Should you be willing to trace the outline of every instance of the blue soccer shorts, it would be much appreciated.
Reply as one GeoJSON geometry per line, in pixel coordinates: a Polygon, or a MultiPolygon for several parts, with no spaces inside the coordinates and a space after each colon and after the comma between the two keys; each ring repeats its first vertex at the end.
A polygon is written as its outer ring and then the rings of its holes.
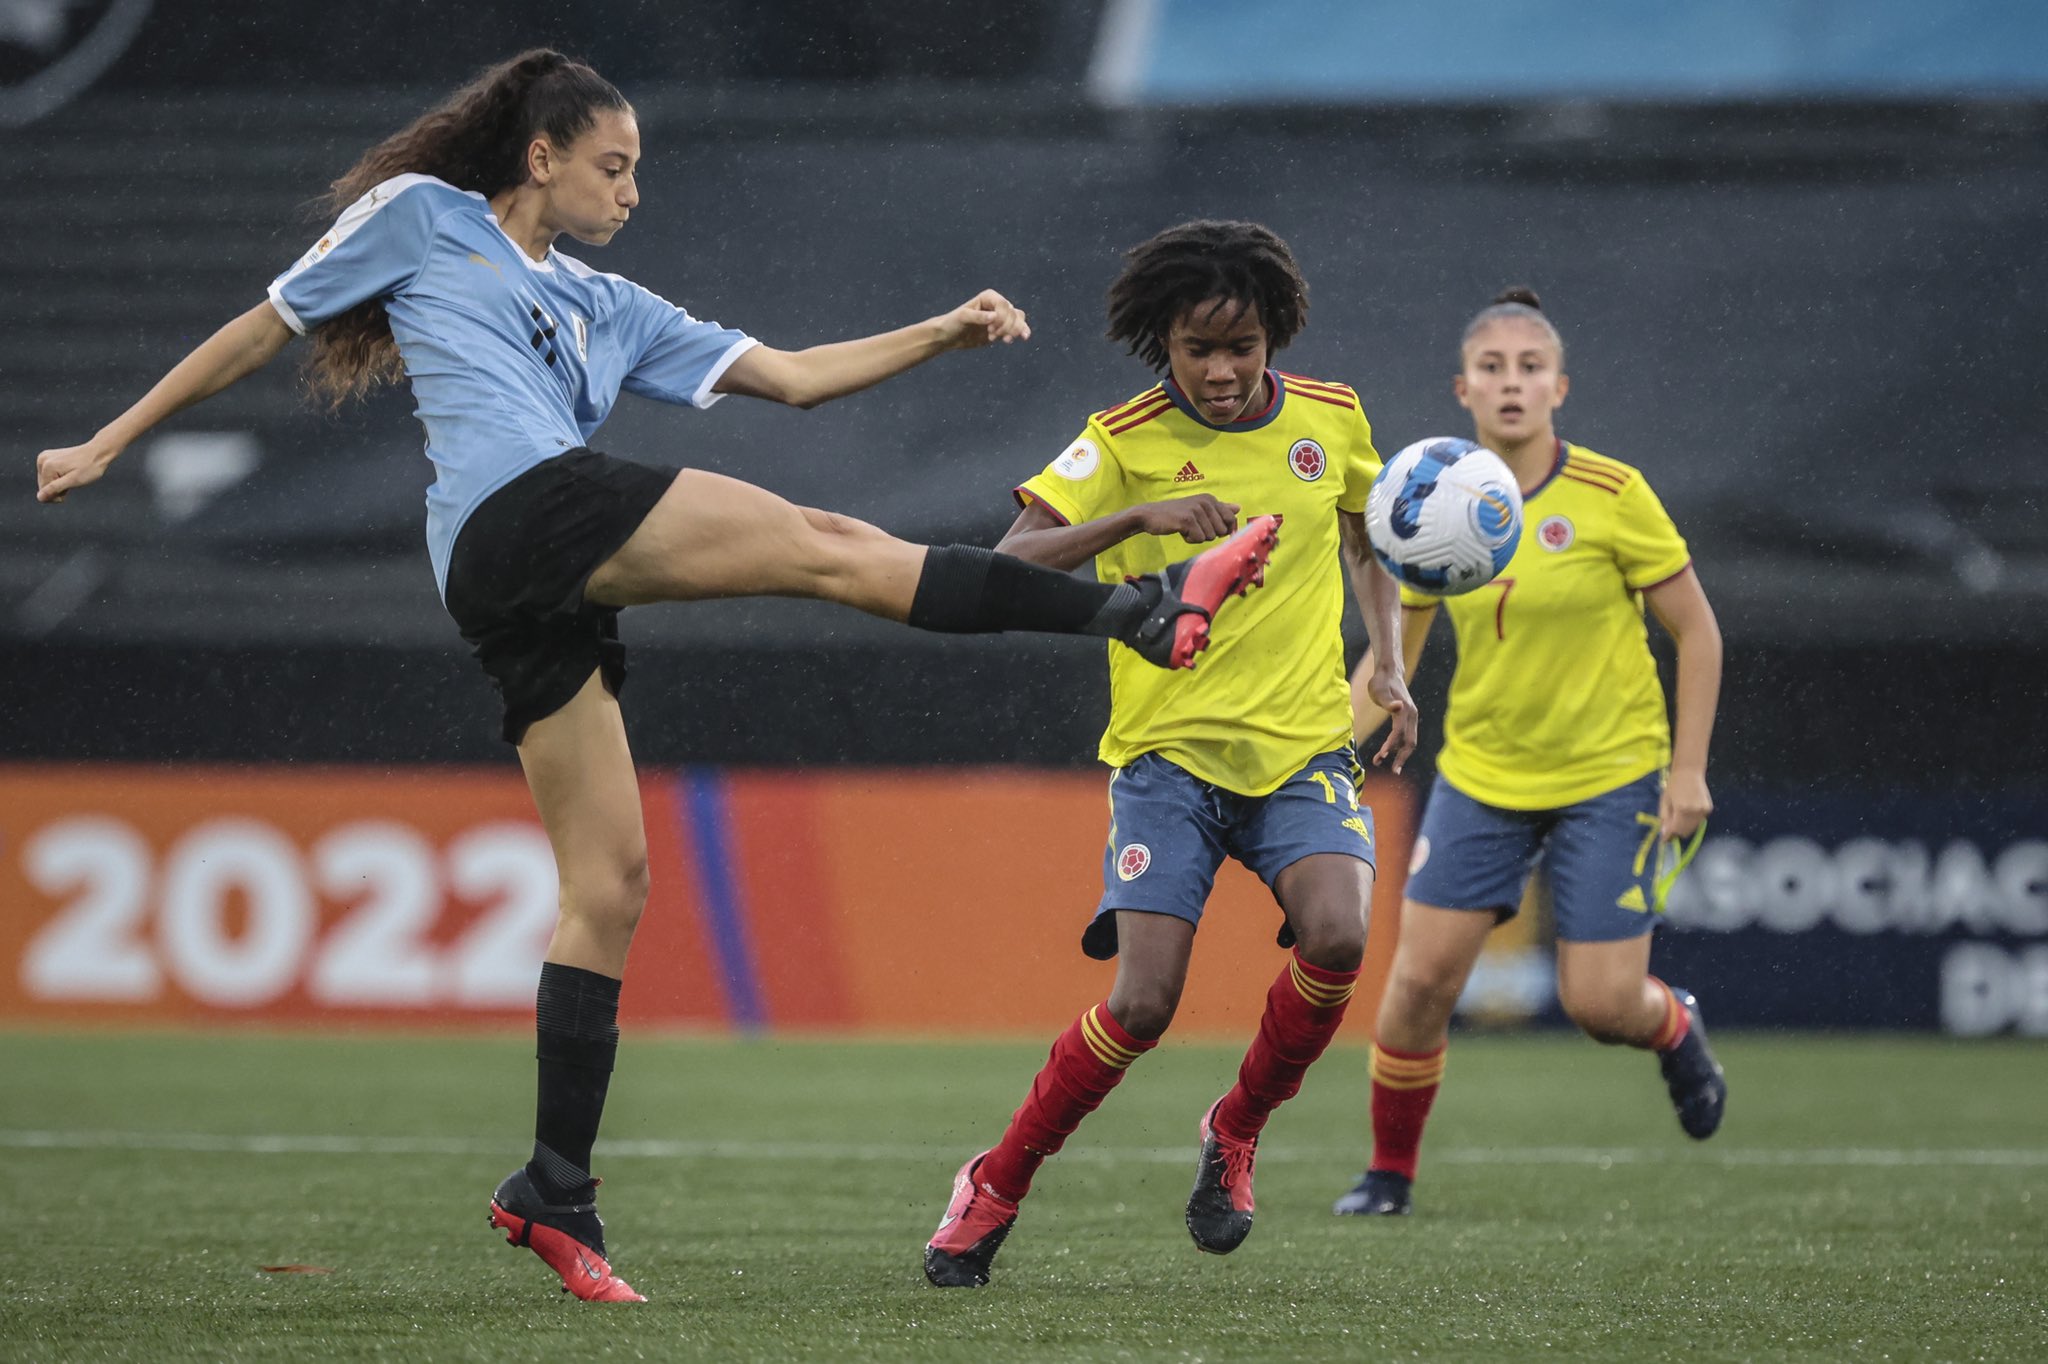
{"type": "Polygon", "coordinates": [[[1265,797],[1247,797],[1207,783],[1163,757],[1148,753],[1112,773],[1110,787],[1112,821],[1103,866],[1104,893],[1083,938],[1083,951],[1100,960],[1116,952],[1114,910],[1134,910],[1168,914],[1198,925],[1223,857],[1235,857],[1271,888],[1282,870],[1309,855],[1332,852],[1376,864],[1372,813],[1357,800],[1357,760],[1349,747],[1320,754],[1265,797]]]}
{"type": "Polygon", "coordinates": [[[1439,775],[1433,786],[1416,843],[1404,894],[1408,900],[1440,908],[1490,911],[1503,923],[1518,912],[1527,878],[1540,858],[1549,879],[1559,940],[1586,942],[1626,940],[1649,933],[1654,926],[1653,904],[1662,773],[1652,773],[1616,789],[1562,808],[1536,811],[1509,810],[1485,804],[1453,788],[1439,775]]]}

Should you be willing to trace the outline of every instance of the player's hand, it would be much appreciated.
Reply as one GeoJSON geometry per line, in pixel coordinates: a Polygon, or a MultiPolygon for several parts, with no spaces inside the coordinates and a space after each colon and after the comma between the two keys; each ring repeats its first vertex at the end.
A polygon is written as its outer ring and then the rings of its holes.
{"type": "Polygon", "coordinates": [[[1660,839],[1667,842],[1676,839],[1690,837],[1712,812],[1713,804],[1703,772],[1674,769],[1667,779],[1660,801],[1659,821],[1660,839]]]}
{"type": "Polygon", "coordinates": [[[1031,333],[1025,313],[997,291],[988,288],[940,319],[949,348],[970,349],[998,342],[1006,344],[1029,339],[1031,333]]]}
{"type": "Polygon", "coordinates": [[[1189,543],[1198,544],[1226,537],[1236,531],[1239,505],[1220,501],[1211,494],[1201,494],[1140,505],[1136,510],[1141,531],[1155,536],[1178,535],[1189,543]]]}
{"type": "Polygon", "coordinates": [[[1392,772],[1399,774],[1418,743],[1418,711],[1399,668],[1375,668],[1367,684],[1367,690],[1373,702],[1386,712],[1391,722],[1387,738],[1372,760],[1375,767],[1390,763],[1392,772]]]}
{"type": "Polygon", "coordinates": [[[120,452],[120,447],[96,440],[77,446],[43,450],[36,459],[37,501],[47,503],[61,502],[69,492],[97,481],[120,452]]]}

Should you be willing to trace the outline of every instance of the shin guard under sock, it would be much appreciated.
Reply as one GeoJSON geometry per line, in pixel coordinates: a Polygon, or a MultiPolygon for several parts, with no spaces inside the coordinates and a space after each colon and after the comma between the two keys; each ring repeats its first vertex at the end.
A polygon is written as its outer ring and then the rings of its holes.
{"type": "Polygon", "coordinates": [[[1659,1053],[1670,1051],[1683,1042],[1690,1031],[1691,1016],[1679,1001],[1675,991],[1659,978],[1652,976],[1647,978],[1663,995],[1665,1000],[1665,1015],[1656,1032],[1646,1045],[1646,1049],[1659,1053]]]}
{"type": "Polygon", "coordinates": [[[1124,638],[1142,622],[1148,610],[1142,589],[1128,583],[1112,585],[1087,580],[975,546],[953,545],[928,549],[907,623],[916,628],[949,633],[974,633],[1017,630],[1124,638]]]}
{"type": "Polygon", "coordinates": [[[617,1010],[621,982],[608,976],[555,963],[543,963],[536,1004],[538,1080],[534,1155],[526,1170],[544,1196],[553,1202],[568,1202],[589,1180],[591,1153],[601,1120],[618,1043],[617,1010]]]}
{"type": "Polygon", "coordinates": [[[1212,1121],[1216,1130],[1237,1141],[1255,1140],[1274,1108],[1298,1092],[1306,1070],[1320,1057],[1340,1025],[1355,988],[1360,970],[1335,971],[1311,965],[1296,950],[1271,986],[1258,1032],[1241,1065],[1238,1081],[1219,1103],[1212,1121]]]}
{"type": "Polygon", "coordinates": [[[1055,1040],[1045,1064],[996,1147],[983,1158],[976,1177],[992,1187],[998,1196],[1013,1202],[1024,1197],[1037,1170],[1119,1082],[1130,1064],[1157,1043],[1133,1038],[1113,1019],[1105,1003],[1092,1007],[1055,1040]]]}
{"type": "Polygon", "coordinates": [[[1375,1043],[1370,1057],[1373,1152],[1368,1168],[1398,1174],[1412,1181],[1416,1176],[1420,1140],[1444,1071],[1446,1047],[1419,1053],[1393,1051],[1375,1043]]]}

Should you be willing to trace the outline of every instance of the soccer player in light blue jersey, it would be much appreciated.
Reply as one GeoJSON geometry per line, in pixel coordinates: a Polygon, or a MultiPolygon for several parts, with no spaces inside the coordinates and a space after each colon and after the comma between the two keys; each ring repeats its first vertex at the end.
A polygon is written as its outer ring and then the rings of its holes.
{"type": "Polygon", "coordinates": [[[1195,558],[1127,583],[1097,584],[972,546],[914,546],[850,518],[793,505],[754,486],[702,471],[664,472],[588,448],[621,390],[701,409],[734,392],[806,408],[865,388],[946,351],[1028,338],[1026,316],[993,290],[912,327],[792,352],[771,348],[553,250],[558,235],[602,246],[638,206],[639,133],[631,105],[591,68],[539,49],[493,68],[369,152],[334,185],[335,225],[270,286],[268,299],[220,329],[90,441],[38,455],[38,499],[50,504],[97,480],[123,449],[162,420],[267,365],[296,334],[311,337],[313,386],[336,401],[400,377],[411,383],[436,476],[427,498],[427,547],[444,602],[504,700],[503,736],[515,746],[560,870],[560,915],[537,986],[538,1094],[534,1158],[498,1185],[489,1215],[515,1245],[530,1246],[583,1300],[641,1301],[609,1265],[589,1165],[616,1051],[619,985],[647,889],[647,854],[636,778],[616,697],[626,671],[615,620],[622,606],[759,594],[825,599],[924,629],[958,632],[1024,629],[1120,638],[1160,667],[1191,667],[1222,599],[1256,585],[1268,545],[1240,534],[1195,558]]]}

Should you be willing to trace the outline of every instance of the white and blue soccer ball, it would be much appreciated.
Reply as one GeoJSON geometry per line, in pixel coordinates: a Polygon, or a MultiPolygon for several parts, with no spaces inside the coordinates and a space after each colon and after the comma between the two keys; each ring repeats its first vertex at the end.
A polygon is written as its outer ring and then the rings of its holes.
{"type": "Polygon", "coordinates": [[[1459,595],[1489,583],[1505,568],[1519,544],[1523,526],[1523,505],[1517,481],[1501,457],[1469,440],[1441,436],[1412,443],[1387,461],[1371,488],[1365,516],[1374,555],[1398,581],[1437,596],[1459,595]]]}

